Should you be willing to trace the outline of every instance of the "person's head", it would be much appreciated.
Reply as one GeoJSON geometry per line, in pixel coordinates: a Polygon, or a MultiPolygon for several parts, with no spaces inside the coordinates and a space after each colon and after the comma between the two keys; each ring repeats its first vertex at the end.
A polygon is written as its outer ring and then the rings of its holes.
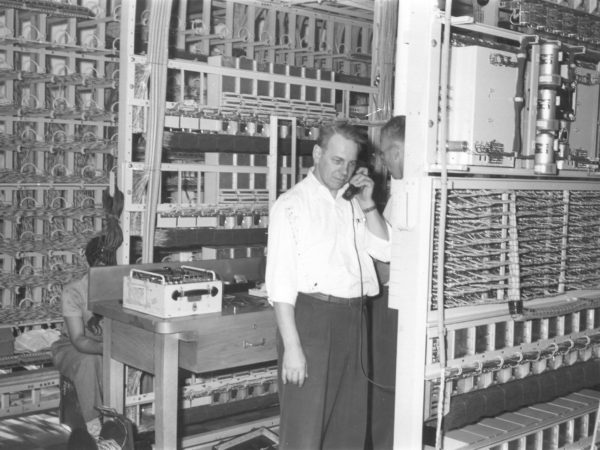
{"type": "Polygon", "coordinates": [[[90,240],[86,246],[85,250],[85,254],[87,262],[90,267],[101,266],[107,265],[105,259],[106,261],[105,251],[103,243],[103,236],[96,236],[90,240]]]}
{"type": "Polygon", "coordinates": [[[383,162],[393,178],[398,179],[403,178],[404,162],[405,119],[405,116],[394,116],[386,123],[381,130],[380,142],[381,144],[380,149],[383,162]]]}
{"type": "Polygon", "coordinates": [[[353,174],[356,166],[361,147],[364,142],[364,137],[356,127],[346,123],[335,123],[321,127],[317,144],[313,147],[314,170],[314,174],[318,181],[322,184],[335,195],[339,189],[349,181],[353,174]]]}
{"type": "Polygon", "coordinates": [[[116,252],[122,241],[117,238],[111,245],[106,234],[101,236],[97,236],[91,239],[86,246],[85,251],[85,256],[89,266],[91,267],[102,266],[110,266],[116,264],[116,252]]]}

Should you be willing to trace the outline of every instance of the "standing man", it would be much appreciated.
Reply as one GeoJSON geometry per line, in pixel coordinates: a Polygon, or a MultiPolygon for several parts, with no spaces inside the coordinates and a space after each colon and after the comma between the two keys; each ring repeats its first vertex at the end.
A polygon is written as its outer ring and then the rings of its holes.
{"type": "MultiPolygon", "coordinates": [[[[370,404],[369,432],[373,450],[387,450],[393,448],[396,358],[398,319],[398,311],[389,308],[388,301],[389,290],[388,286],[390,272],[388,263],[377,261],[376,267],[380,282],[383,286],[381,295],[369,303],[370,309],[370,327],[372,342],[373,383],[370,388],[370,404]]],[[[380,156],[392,178],[392,197],[389,201],[384,212],[385,219],[394,227],[396,223],[392,215],[394,199],[393,194],[395,183],[403,178],[404,156],[405,116],[394,116],[381,129],[380,156]]]]}
{"type": "Polygon", "coordinates": [[[314,165],[305,179],[280,196],[270,211],[266,275],[266,286],[270,301],[274,306],[278,327],[279,394],[280,398],[280,446],[281,450],[334,449],[347,450],[364,448],[366,433],[368,382],[367,378],[368,364],[363,301],[365,297],[379,294],[379,287],[372,259],[389,260],[390,250],[388,227],[372,199],[374,183],[365,169],[355,170],[363,137],[355,127],[347,124],[334,124],[321,128],[313,153],[314,165]],[[342,196],[349,182],[360,189],[354,198],[347,200],[342,196]]]}

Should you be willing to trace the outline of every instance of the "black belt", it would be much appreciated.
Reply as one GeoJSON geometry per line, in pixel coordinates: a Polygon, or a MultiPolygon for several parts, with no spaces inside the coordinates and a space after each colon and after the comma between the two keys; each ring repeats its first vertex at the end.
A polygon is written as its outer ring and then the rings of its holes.
{"type": "Polygon", "coordinates": [[[349,305],[353,305],[362,300],[362,297],[354,297],[350,298],[340,297],[335,296],[321,293],[304,293],[302,294],[307,295],[321,301],[339,304],[349,305]]]}

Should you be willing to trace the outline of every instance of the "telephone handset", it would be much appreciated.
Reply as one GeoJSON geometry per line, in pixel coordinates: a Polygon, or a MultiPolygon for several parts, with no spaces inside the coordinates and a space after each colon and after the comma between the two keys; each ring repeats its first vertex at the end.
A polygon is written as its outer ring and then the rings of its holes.
{"type": "MultiPolygon", "coordinates": [[[[362,187],[354,186],[356,185],[349,184],[349,185],[342,195],[342,198],[349,201],[362,190],[362,187]]],[[[354,172],[352,176],[354,176],[360,168],[367,167],[365,163],[361,161],[358,161],[354,172]]]]}
{"type": "Polygon", "coordinates": [[[342,195],[344,199],[349,201],[350,200],[357,194],[361,191],[362,187],[358,187],[354,185],[350,184],[347,189],[346,189],[342,195]]]}

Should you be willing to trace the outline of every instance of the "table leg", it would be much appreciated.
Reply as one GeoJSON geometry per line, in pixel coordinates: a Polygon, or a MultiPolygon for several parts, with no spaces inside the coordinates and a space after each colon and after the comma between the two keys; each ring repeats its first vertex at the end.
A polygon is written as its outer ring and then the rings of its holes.
{"type": "Polygon", "coordinates": [[[104,403],[122,413],[124,412],[124,364],[112,358],[112,320],[105,317],[103,321],[103,389],[104,403]]]}
{"type": "Polygon", "coordinates": [[[155,334],[155,382],[154,386],[155,396],[155,449],[177,449],[177,443],[178,376],[178,340],[176,335],[172,334],[155,334]]]}

